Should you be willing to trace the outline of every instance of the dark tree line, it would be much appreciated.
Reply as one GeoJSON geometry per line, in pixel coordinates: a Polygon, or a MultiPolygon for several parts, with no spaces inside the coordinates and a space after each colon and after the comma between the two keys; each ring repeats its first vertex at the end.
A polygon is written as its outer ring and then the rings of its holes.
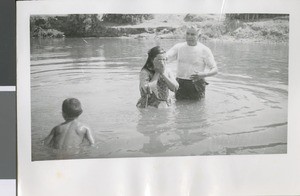
{"type": "MultiPolygon", "coordinates": [[[[153,18],[153,15],[149,14],[105,14],[101,15],[95,14],[71,14],[69,15],[61,15],[53,16],[49,15],[45,16],[32,16],[30,19],[30,32],[32,37],[65,37],[63,36],[72,37],[85,37],[118,36],[123,32],[116,32],[109,28],[110,24],[126,25],[127,24],[136,24],[153,18]]],[[[226,14],[225,28],[227,32],[240,26],[240,22],[256,21],[254,20],[283,18],[288,19],[289,14],[253,14],[250,13],[246,14],[226,14]]],[[[189,16],[189,21],[195,21],[200,22],[204,20],[201,16],[196,15],[194,16],[188,14],[185,19],[189,16]]]]}
{"type": "Polygon", "coordinates": [[[149,14],[104,14],[102,18],[103,21],[106,22],[110,22],[120,24],[137,24],[143,22],[145,20],[153,19],[153,15],[149,14]]]}
{"type": "Polygon", "coordinates": [[[64,36],[71,37],[77,37],[84,36],[88,37],[99,36],[108,31],[106,29],[105,23],[126,24],[135,24],[143,22],[145,20],[153,19],[153,15],[147,14],[106,14],[102,15],[94,14],[70,14],[72,15],[56,16],[32,16],[30,19],[30,31],[32,37],[60,37],[64,36]]]}
{"type": "Polygon", "coordinates": [[[263,19],[269,19],[287,17],[290,15],[286,14],[254,14],[249,13],[245,14],[226,14],[226,20],[236,20],[249,21],[253,21],[263,19]]]}

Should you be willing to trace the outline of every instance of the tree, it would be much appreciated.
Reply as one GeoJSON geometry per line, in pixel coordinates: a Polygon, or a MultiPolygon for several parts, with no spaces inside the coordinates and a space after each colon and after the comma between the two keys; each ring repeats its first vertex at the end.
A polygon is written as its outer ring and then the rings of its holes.
{"type": "Polygon", "coordinates": [[[252,21],[260,19],[272,19],[274,18],[288,16],[287,14],[253,14],[248,13],[244,14],[226,14],[226,20],[237,20],[248,21],[252,21]]]}
{"type": "Polygon", "coordinates": [[[66,31],[66,35],[74,37],[79,36],[96,36],[102,27],[101,26],[100,21],[97,14],[83,14],[85,15],[71,14],[73,15],[68,15],[67,20],[66,31]]]}
{"type": "Polygon", "coordinates": [[[143,22],[144,20],[148,20],[153,18],[153,15],[149,14],[104,14],[102,18],[103,21],[106,22],[121,24],[137,24],[143,22]]]}

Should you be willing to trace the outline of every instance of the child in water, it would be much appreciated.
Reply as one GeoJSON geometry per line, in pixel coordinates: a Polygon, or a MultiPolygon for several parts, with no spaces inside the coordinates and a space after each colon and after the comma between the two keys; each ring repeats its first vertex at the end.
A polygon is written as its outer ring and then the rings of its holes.
{"type": "Polygon", "coordinates": [[[91,131],[88,127],[81,123],[77,120],[79,116],[82,112],[81,104],[79,100],[75,98],[69,98],[65,99],[62,105],[62,113],[64,120],[66,121],[54,127],[48,136],[43,140],[44,144],[56,149],[69,148],[74,147],[78,147],[86,138],[90,145],[94,145],[94,139],[92,135],[91,131]]]}

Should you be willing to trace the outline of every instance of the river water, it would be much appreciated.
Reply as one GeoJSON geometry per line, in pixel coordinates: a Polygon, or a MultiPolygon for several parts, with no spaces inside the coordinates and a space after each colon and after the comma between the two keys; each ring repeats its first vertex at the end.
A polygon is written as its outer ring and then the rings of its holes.
{"type": "MultiPolygon", "coordinates": [[[[197,102],[189,101],[175,101],[172,93],[173,103],[170,108],[160,109],[149,108],[145,109],[138,109],[134,106],[139,98],[139,72],[146,60],[148,50],[158,44],[167,50],[176,43],[184,40],[158,40],[136,39],[106,38],[67,38],[63,39],[31,39],[31,90],[32,160],[127,157],[166,156],[223,155],[264,154],[281,154],[287,152],[287,111],[288,89],[288,46],[283,44],[240,43],[236,42],[209,42],[203,43],[211,48],[219,69],[219,74],[206,80],[209,84],[206,90],[206,97],[202,100],[197,102]],[[55,150],[41,144],[41,140],[48,135],[52,128],[63,121],[61,114],[61,106],[63,99],[76,96],[81,102],[84,110],[79,120],[87,124],[92,129],[96,142],[95,148],[84,145],[80,149],[55,150]]],[[[169,63],[169,68],[175,71],[175,63],[169,63]]]]}

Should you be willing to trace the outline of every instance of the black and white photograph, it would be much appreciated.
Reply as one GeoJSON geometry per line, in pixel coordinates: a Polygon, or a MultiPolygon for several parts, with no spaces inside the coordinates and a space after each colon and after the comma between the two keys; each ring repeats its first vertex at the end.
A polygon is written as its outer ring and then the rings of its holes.
{"type": "Polygon", "coordinates": [[[287,138],[289,47],[289,27],[290,15],[282,13],[245,13],[201,14],[188,13],[160,14],[146,13],[140,14],[96,13],[85,14],[30,15],[30,72],[31,128],[32,161],[74,159],[141,157],[242,155],[286,154],[288,145],[287,138]]]}
{"type": "Polygon", "coordinates": [[[37,195],[49,196],[72,195],[110,196],[123,195],[137,196],[166,195],[178,196],[189,195],[296,195],[300,193],[299,102],[300,98],[299,83],[300,5],[300,1],[266,0],[189,0],[151,0],[54,1],[17,1],[17,83],[16,87],[17,109],[17,153],[18,157],[17,178],[18,195],[26,196],[37,195]]]}

